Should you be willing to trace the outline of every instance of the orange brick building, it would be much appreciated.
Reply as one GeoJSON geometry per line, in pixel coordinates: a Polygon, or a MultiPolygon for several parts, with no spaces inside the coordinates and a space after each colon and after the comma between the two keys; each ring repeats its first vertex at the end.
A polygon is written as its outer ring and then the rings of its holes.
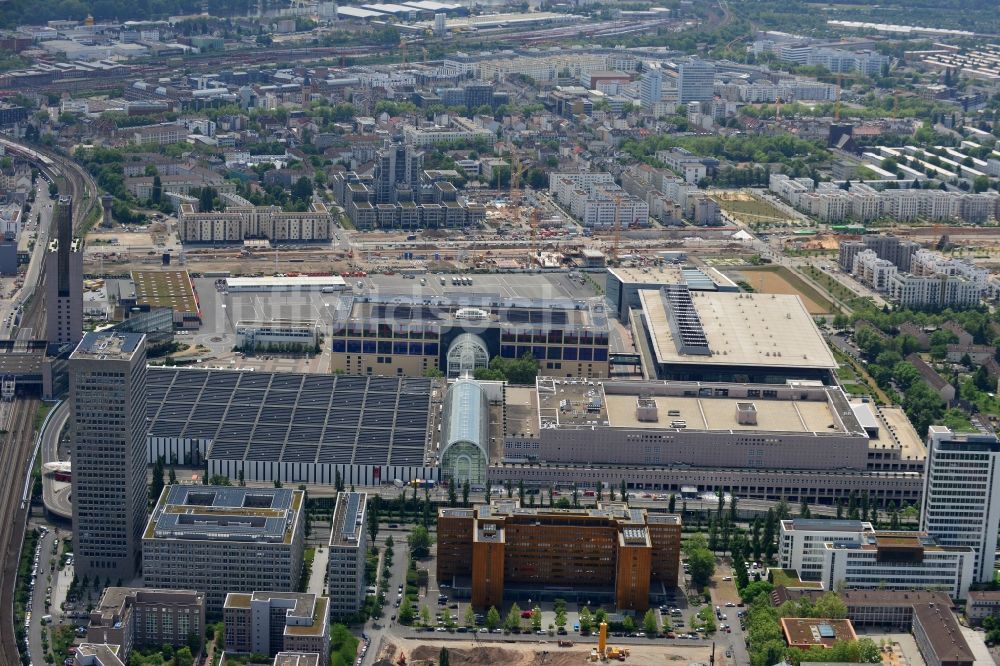
{"type": "Polygon", "coordinates": [[[502,605],[505,584],[530,588],[592,586],[613,588],[615,607],[642,611],[648,608],[651,581],[660,582],[669,587],[676,586],[681,536],[680,517],[672,515],[647,515],[646,511],[615,502],[600,503],[597,508],[561,509],[549,507],[521,508],[517,499],[503,499],[468,509],[440,508],[438,518],[438,543],[437,576],[439,582],[465,578],[471,579],[472,606],[482,608],[502,605]]]}

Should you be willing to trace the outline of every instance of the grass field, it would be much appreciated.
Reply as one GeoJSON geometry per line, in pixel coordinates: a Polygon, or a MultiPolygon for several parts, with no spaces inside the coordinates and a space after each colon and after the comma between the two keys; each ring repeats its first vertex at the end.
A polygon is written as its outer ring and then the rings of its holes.
{"type": "Polygon", "coordinates": [[[831,314],[834,310],[833,304],[815,289],[785,267],[779,266],[762,266],[764,267],[743,268],[739,270],[738,278],[744,280],[758,293],[787,294],[794,294],[800,296],[808,312],[813,315],[822,315],[831,314]]]}
{"type": "Polygon", "coordinates": [[[711,195],[721,208],[747,224],[766,222],[786,222],[794,220],[788,214],[769,203],[761,200],[752,195],[740,192],[725,192],[723,193],[715,193],[711,195]]]}

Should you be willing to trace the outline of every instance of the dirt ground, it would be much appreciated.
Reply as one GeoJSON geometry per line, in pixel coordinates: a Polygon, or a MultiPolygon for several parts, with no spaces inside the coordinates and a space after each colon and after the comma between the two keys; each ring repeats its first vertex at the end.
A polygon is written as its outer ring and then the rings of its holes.
{"type": "Polygon", "coordinates": [[[727,560],[723,565],[717,566],[710,585],[711,595],[713,600],[713,604],[721,606],[728,602],[737,603],[741,601],[735,585],[732,579],[732,570],[727,560]],[[723,577],[729,577],[730,581],[724,581],[723,577]]]}
{"type": "Polygon", "coordinates": [[[829,306],[817,302],[791,284],[780,273],[773,270],[752,270],[746,269],[740,272],[742,279],[752,286],[756,292],[768,294],[792,294],[800,296],[809,313],[815,315],[830,314],[829,306]]]}
{"type": "MultiPolygon", "coordinates": [[[[446,641],[394,639],[394,644],[387,644],[379,657],[391,659],[395,663],[401,649],[405,653],[408,664],[423,666],[430,663],[437,663],[441,647],[448,647],[450,663],[456,666],[492,666],[499,663],[508,666],[576,666],[590,663],[589,658],[591,648],[596,647],[596,637],[591,637],[575,642],[573,648],[560,648],[554,638],[543,646],[536,643],[509,643],[501,645],[473,646],[470,641],[446,641]]],[[[636,666],[659,666],[667,664],[687,664],[693,662],[709,662],[710,647],[679,647],[651,642],[647,645],[628,645],[632,655],[624,663],[636,666]]],[[[722,665],[727,661],[717,652],[716,663],[722,665]]]]}

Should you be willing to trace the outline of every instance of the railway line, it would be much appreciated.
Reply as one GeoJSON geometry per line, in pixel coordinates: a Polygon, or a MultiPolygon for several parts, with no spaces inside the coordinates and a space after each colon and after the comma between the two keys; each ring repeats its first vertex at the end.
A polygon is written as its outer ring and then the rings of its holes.
{"type": "MultiPolygon", "coordinates": [[[[18,564],[30,507],[32,465],[38,453],[34,431],[35,419],[40,402],[37,398],[16,397],[3,414],[9,419],[10,426],[4,435],[0,454],[0,468],[6,473],[7,483],[0,485],[0,613],[0,666],[14,666],[19,663],[14,624],[15,619],[14,604],[18,564]]],[[[43,174],[46,180],[61,183],[60,192],[74,196],[73,219],[77,230],[97,203],[98,190],[95,182],[83,168],[71,160],[56,153],[0,138],[0,142],[7,151],[31,161],[43,174]]],[[[42,286],[45,279],[45,272],[39,269],[35,285],[26,285],[21,297],[24,309],[20,330],[44,330],[43,321],[45,310],[42,286]]]]}

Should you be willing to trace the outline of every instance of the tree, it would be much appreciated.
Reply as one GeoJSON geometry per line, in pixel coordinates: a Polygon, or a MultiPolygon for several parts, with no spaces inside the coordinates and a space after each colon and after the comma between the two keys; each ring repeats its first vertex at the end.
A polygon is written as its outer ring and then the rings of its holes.
{"type": "Polygon", "coordinates": [[[504,621],[504,631],[513,632],[520,628],[521,615],[521,609],[515,601],[512,605],[504,621]]]}
{"type": "Polygon", "coordinates": [[[581,633],[585,635],[590,633],[592,628],[593,618],[588,607],[584,607],[579,614],[579,624],[581,633]]]}
{"type": "Polygon", "coordinates": [[[406,625],[412,624],[415,618],[415,613],[412,601],[410,597],[406,596],[402,602],[398,617],[400,623],[406,625]]]}
{"type": "Polygon", "coordinates": [[[312,182],[306,176],[302,176],[292,185],[291,194],[292,198],[300,202],[308,203],[312,196],[313,192],[312,182]]]}
{"type": "Polygon", "coordinates": [[[245,474],[243,469],[241,468],[238,473],[238,480],[239,486],[244,487],[245,485],[245,474]]]}
{"type": "Polygon", "coordinates": [[[532,626],[534,631],[540,631],[542,624],[542,612],[540,607],[536,606],[532,610],[532,626]]]}
{"type": "Polygon", "coordinates": [[[462,504],[467,507],[469,503],[470,485],[468,478],[463,482],[462,489],[462,504]]]}
{"type": "Polygon", "coordinates": [[[157,502],[165,486],[164,477],[164,459],[160,455],[154,464],[152,476],[152,480],[149,491],[150,500],[157,502]]]}
{"type": "Polygon", "coordinates": [[[815,602],[814,607],[815,617],[834,619],[843,619],[847,617],[847,608],[845,602],[835,593],[831,591],[823,594],[815,602]]]}
{"type": "Polygon", "coordinates": [[[495,606],[491,606],[487,613],[485,620],[487,627],[491,632],[500,626],[501,622],[500,614],[495,606]]]}
{"type": "Polygon", "coordinates": [[[464,616],[464,620],[465,626],[470,627],[474,627],[476,623],[475,618],[475,613],[474,609],[471,605],[468,605],[464,616]]]}
{"type": "Polygon", "coordinates": [[[450,666],[450,662],[448,649],[446,647],[442,647],[439,653],[439,659],[438,666],[450,666]]]}
{"type": "Polygon", "coordinates": [[[379,509],[376,502],[371,502],[368,507],[367,524],[367,530],[370,537],[370,542],[374,545],[379,529],[379,509]]]}
{"type": "Polygon", "coordinates": [[[620,482],[620,487],[621,501],[627,504],[629,500],[626,481],[623,478],[620,482]]]}
{"type": "Polygon", "coordinates": [[[344,492],[344,482],[341,474],[339,470],[335,470],[335,475],[334,482],[336,493],[344,492]]]}
{"type": "Polygon", "coordinates": [[[630,615],[626,615],[623,620],[622,625],[624,632],[630,633],[634,632],[635,628],[635,623],[633,617],[630,615]]]}
{"type": "Polygon", "coordinates": [[[688,562],[693,585],[699,588],[703,587],[708,584],[715,571],[715,556],[710,550],[704,548],[702,549],[697,549],[688,556],[688,562]]]}
{"type": "Polygon", "coordinates": [[[212,212],[214,209],[214,202],[217,194],[213,187],[203,187],[199,194],[199,208],[200,212],[212,212]]]}
{"type": "Polygon", "coordinates": [[[175,468],[172,465],[169,469],[168,477],[168,481],[169,485],[173,485],[177,483],[177,480],[175,468]]]}
{"type": "Polygon", "coordinates": [[[430,610],[426,605],[422,605],[420,609],[420,621],[423,626],[429,626],[431,617],[430,610]]]}
{"type": "Polygon", "coordinates": [[[457,493],[455,485],[457,480],[452,479],[448,486],[448,498],[449,506],[454,507],[457,505],[458,500],[457,493]]]}
{"type": "Polygon", "coordinates": [[[153,181],[150,199],[154,205],[160,205],[162,198],[162,184],[160,176],[157,174],[153,176],[153,181]]]}
{"type": "Polygon", "coordinates": [[[646,634],[650,636],[654,636],[659,633],[659,625],[656,613],[651,607],[644,615],[643,624],[643,629],[646,634]]]}
{"type": "Polygon", "coordinates": [[[425,526],[416,526],[410,533],[407,538],[408,543],[412,556],[419,559],[428,556],[430,547],[434,541],[425,526]]]}

